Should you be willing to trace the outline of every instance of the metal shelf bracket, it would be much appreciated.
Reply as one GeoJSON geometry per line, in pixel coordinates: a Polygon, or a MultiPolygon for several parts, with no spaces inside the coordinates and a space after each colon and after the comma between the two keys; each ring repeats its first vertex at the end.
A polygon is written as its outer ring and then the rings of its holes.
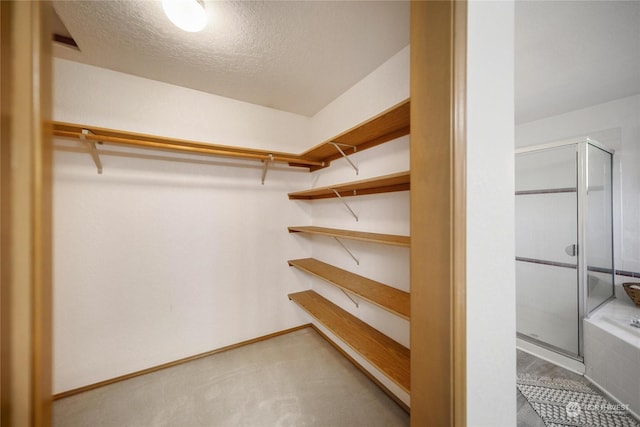
{"type": "Polygon", "coordinates": [[[345,295],[351,300],[356,307],[357,308],[359,308],[359,306],[357,302],[345,291],[343,290],[345,289],[340,288],[340,289],[344,294],[345,295]]]}
{"type": "Polygon", "coordinates": [[[82,134],[80,135],[80,139],[87,143],[89,149],[89,153],[91,156],[96,166],[98,174],[102,174],[102,164],[94,141],[87,140],[85,136],[93,133],[87,129],[82,129],[82,134]]]}
{"type": "Polygon", "coordinates": [[[351,257],[356,263],[358,265],[359,265],[359,261],[353,254],[338,238],[334,236],[334,238],[339,244],[351,257]]]}
{"type": "MultiPolygon", "coordinates": [[[[349,211],[355,219],[357,221],[359,220],[358,216],[356,214],[350,207],[343,199],[343,198],[339,193],[338,191],[334,189],[329,189],[334,192],[337,197],[344,205],[349,211]]],[[[355,194],[355,189],[354,191],[354,196],[355,194]]]]}
{"type": "Polygon", "coordinates": [[[273,155],[271,154],[269,154],[269,158],[264,160],[263,161],[263,168],[261,182],[263,186],[265,181],[265,180],[268,170],[270,164],[274,159],[273,155]]]}
{"type": "Polygon", "coordinates": [[[359,172],[359,171],[358,167],[352,162],[346,154],[340,147],[341,146],[352,148],[355,153],[357,151],[357,147],[355,146],[344,144],[334,142],[330,142],[330,144],[334,146],[342,156],[351,166],[355,171],[357,176],[359,172]]]}

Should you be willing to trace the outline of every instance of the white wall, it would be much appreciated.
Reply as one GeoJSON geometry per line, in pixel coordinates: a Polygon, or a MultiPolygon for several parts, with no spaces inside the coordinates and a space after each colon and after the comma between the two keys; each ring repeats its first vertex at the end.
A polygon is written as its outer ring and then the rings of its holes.
{"type": "Polygon", "coordinates": [[[513,52],[514,34],[514,11],[512,2],[495,2],[473,1],[468,3],[467,124],[467,403],[468,426],[516,426],[516,403],[515,380],[516,365],[515,342],[514,203],[514,165],[513,150],[514,128],[513,52]]]}
{"type": "MultiPolygon", "coordinates": [[[[517,125],[516,130],[515,146],[520,147],[569,138],[587,136],[600,142],[615,150],[613,174],[614,205],[614,260],[616,269],[640,273],[640,167],[640,95],[635,95],[556,116],[517,125]]],[[[630,277],[616,276],[617,284],[627,281],[639,281],[630,277]]],[[[616,293],[621,296],[619,288],[616,293]]]]}
{"type": "Polygon", "coordinates": [[[396,104],[409,98],[409,65],[410,47],[407,46],[320,111],[313,118],[311,126],[311,139],[314,145],[323,142],[360,123],[396,104]]]}
{"type": "MultiPolygon", "coordinates": [[[[358,198],[352,203],[362,220],[355,223],[343,206],[334,200],[318,202],[289,201],[286,195],[289,191],[408,170],[409,137],[405,137],[351,157],[362,168],[358,177],[343,160],[334,161],[331,168],[311,174],[284,167],[270,169],[264,186],[260,185],[261,164],[215,159],[209,165],[125,157],[103,156],[104,173],[98,176],[89,155],[56,150],[54,177],[54,393],[62,392],[311,321],[286,295],[310,287],[335,298],[335,290],[288,266],[286,260],[314,256],[380,281],[408,290],[408,249],[347,242],[361,259],[360,267],[349,266],[350,257],[326,240],[286,233],[286,226],[314,224],[408,235],[408,192],[358,198]]],[[[55,60],[54,120],[188,139],[298,153],[371,117],[408,97],[408,51],[407,47],[311,119],[170,85],[62,60],[55,60]]],[[[358,311],[368,321],[408,346],[409,323],[363,303],[358,311]]],[[[341,294],[336,302],[353,312],[349,302],[341,294]]]]}
{"type": "MultiPolygon", "coordinates": [[[[312,181],[310,173],[284,167],[269,170],[265,186],[260,185],[261,163],[215,160],[211,165],[103,156],[104,173],[98,176],[89,155],[57,151],[54,160],[54,393],[61,392],[302,324],[307,322],[285,295],[308,286],[287,265],[286,259],[310,255],[310,243],[291,238],[285,227],[309,221],[311,208],[288,201],[285,193],[312,181]]],[[[300,152],[308,135],[310,119],[115,72],[56,59],[54,78],[54,119],[167,136],[300,152]]]]}
{"type": "Polygon", "coordinates": [[[54,120],[64,121],[169,137],[228,145],[267,149],[298,153],[309,145],[310,118],[227,98],[96,67],[56,58],[54,62],[54,120]]]}

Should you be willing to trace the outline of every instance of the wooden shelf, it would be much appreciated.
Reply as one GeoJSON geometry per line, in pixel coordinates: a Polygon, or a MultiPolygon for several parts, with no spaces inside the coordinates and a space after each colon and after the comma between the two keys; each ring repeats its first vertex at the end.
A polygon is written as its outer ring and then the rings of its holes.
{"type": "MultiPolygon", "coordinates": [[[[410,133],[410,101],[407,99],[374,117],[340,134],[335,137],[300,154],[296,154],[191,141],[111,129],[87,125],[61,122],[53,122],[53,134],[57,137],[81,140],[87,143],[100,143],[194,154],[286,163],[295,167],[306,167],[313,171],[330,165],[330,161],[343,157],[332,143],[338,143],[346,155],[367,149],[410,133]]],[[[92,156],[99,169],[101,169],[99,157],[101,153],[94,147],[90,147],[92,156]]]]}
{"type": "Polygon", "coordinates": [[[338,237],[348,239],[396,246],[409,247],[410,245],[410,236],[393,235],[365,232],[328,228],[313,226],[294,226],[292,227],[288,227],[289,233],[299,232],[309,234],[321,235],[333,237],[338,237]]]}
{"type": "Polygon", "coordinates": [[[316,166],[322,166],[322,162],[315,161],[306,159],[296,154],[230,146],[168,138],[159,136],[136,133],[71,123],[53,122],[53,134],[58,137],[125,146],[211,156],[215,156],[246,159],[252,160],[282,162],[295,166],[311,167],[316,166]],[[83,130],[90,131],[83,134],[83,130]]]}
{"type": "Polygon", "coordinates": [[[331,265],[312,258],[306,258],[288,261],[289,265],[297,268],[321,279],[345,291],[353,294],[376,305],[381,308],[408,320],[410,316],[410,297],[408,293],[392,287],[331,265]]]}
{"type": "Polygon", "coordinates": [[[333,190],[337,191],[341,197],[354,196],[382,193],[400,191],[406,191],[410,189],[410,171],[397,173],[374,178],[329,186],[294,192],[288,194],[289,199],[297,199],[310,200],[337,197],[333,190]]]}
{"type": "MultiPolygon", "coordinates": [[[[324,163],[324,167],[328,167],[331,161],[343,157],[331,143],[345,144],[340,147],[347,155],[367,149],[410,133],[410,100],[407,99],[372,118],[302,153],[301,157],[306,159],[324,163]]],[[[321,168],[316,166],[311,168],[312,170],[321,168]]]]}
{"type": "Polygon", "coordinates": [[[297,293],[289,294],[289,298],[310,314],[314,318],[328,329],[405,391],[409,393],[410,385],[410,350],[370,326],[313,291],[309,290],[297,293]]]}

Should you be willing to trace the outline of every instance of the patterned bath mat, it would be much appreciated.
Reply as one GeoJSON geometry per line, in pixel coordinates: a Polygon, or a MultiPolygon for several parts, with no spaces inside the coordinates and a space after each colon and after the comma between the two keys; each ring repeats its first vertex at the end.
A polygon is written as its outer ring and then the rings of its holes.
{"type": "Polygon", "coordinates": [[[580,427],[640,427],[639,423],[626,412],[627,406],[612,403],[588,386],[580,382],[566,379],[541,377],[542,378],[518,374],[517,387],[548,427],[565,427],[569,426],[580,427]]]}

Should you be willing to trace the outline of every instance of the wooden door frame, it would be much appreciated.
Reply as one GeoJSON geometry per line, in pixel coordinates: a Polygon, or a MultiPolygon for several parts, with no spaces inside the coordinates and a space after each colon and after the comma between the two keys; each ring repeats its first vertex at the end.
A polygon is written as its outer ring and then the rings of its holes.
{"type": "Polygon", "coordinates": [[[0,64],[2,83],[0,91],[2,111],[0,150],[0,223],[2,231],[0,242],[0,351],[0,374],[1,426],[49,426],[51,422],[52,302],[51,175],[51,48],[51,33],[49,28],[52,10],[50,3],[35,1],[0,1],[0,9],[2,50],[0,64]]]}
{"type": "MultiPolygon", "coordinates": [[[[463,426],[466,422],[466,398],[465,217],[465,159],[466,1],[444,1],[412,2],[411,7],[411,287],[412,301],[411,360],[411,422],[414,426],[437,425],[463,426]]],[[[2,21],[2,121],[0,155],[1,222],[2,232],[0,251],[1,303],[0,338],[1,359],[0,396],[2,407],[1,426],[25,425],[48,426],[51,418],[51,149],[48,125],[51,115],[51,47],[48,28],[51,5],[45,2],[2,2],[0,13],[2,21]]]]}
{"type": "Polygon", "coordinates": [[[411,426],[466,426],[466,123],[466,31],[467,1],[448,0],[444,1],[411,1],[411,151],[411,381],[411,426]]]}

